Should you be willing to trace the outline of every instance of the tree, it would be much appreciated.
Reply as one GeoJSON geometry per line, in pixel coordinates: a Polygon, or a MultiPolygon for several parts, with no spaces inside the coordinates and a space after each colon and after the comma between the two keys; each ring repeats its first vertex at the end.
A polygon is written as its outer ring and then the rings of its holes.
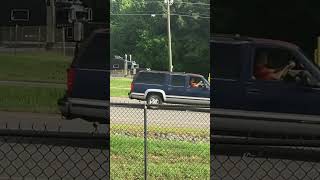
{"type": "MultiPolygon", "coordinates": [[[[129,1],[127,0],[116,0],[111,3],[112,10],[111,21],[111,54],[116,55],[121,55],[125,53],[131,53],[136,61],[143,67],[159,70],[168,70],[168,57],[166,16],[165,15],[166,9],[165,4],[161,1],[152,1],[150,2],[142,0],[129,1]],[[157,14],[154,16],[150,15],[157,14]]],[[[184,3],[180,0],[176,0],[172,6],[172,18],[171,22],[173,61],[174,71],[179,71],[208,74],[210,61],[209,54],[209,40],[210,32],[209,24],[210,22],[208,18],[199,18],[199,16],[208,16],[209,12],[209,6],[194,4],[184,3]]],[[[210,1],[205,2],[209,4],[210,1]]]]}

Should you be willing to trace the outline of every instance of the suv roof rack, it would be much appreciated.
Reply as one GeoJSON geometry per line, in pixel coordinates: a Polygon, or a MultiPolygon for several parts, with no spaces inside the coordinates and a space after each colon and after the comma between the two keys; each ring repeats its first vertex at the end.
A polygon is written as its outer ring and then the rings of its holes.
{"type": "Polygon", "coordinates": [[[147,69],[143,70],[140,72],[144,72],[142,71],[147,72],[161,73],[174,74],[189,74],[191,73],[181,72],[176,72],[162,71],[156,70],[147,69]]]}

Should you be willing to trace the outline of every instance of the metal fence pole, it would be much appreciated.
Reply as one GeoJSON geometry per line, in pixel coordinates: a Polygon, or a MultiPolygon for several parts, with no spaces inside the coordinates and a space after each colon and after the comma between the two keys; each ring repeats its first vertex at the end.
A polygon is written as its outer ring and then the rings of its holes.
{"type": "Polygon", "coordinates": [[[144,108],[144,171],[145,169],[144,174],[144,179],[147,180],[147,106],[145,103],[144,108]]]}
{"type": "Polygon", "coordinates": [[[41,49],[41,26],[39,26],[38,29],[38,39],[39,45],[39,49],[41,49]]]}
{"type": "Polygon", "coordinates": [[[65,29],[66,28],[62,27],[62,44],[63,48],[62,46],[63,50],[63,56],[67,55],[66,54],[66,49],[65,40],[66,38],[65,33],[65,29]]]}
{"type": "Polygon", "coordinates": [[[14,55],[16,55],[16,51],[18,38],[18,24],[16,24],[15,29],[15,37],[14,50],[14,55]]]}

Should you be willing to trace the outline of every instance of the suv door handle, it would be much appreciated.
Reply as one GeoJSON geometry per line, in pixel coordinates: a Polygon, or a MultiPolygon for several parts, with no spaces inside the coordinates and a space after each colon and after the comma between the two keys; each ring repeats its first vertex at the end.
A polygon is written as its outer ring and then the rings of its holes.
{"type": "Polygon", "coordinates": [[[260,89],[247,89],[247,93],[250,94],[260,94],[261,93],[260,89]]]}

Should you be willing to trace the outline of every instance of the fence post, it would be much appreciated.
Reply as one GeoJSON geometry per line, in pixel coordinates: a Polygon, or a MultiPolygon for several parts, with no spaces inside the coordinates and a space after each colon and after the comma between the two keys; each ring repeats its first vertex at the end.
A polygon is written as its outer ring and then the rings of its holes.
{"type": "Polygon", "coordinates": [[[147,106],[145,103],[144,108],[144,179],[147,180],[147,106]]]}
{"type": "Polygon", "coordinates": [[[65,45],[66,47],[65,42],[66,37],[65,34],[65,27],[62,27],[62,41],[63,55],[64,57],[66,54],[66,48],[65,45]]]}
{"type": "Polygon", "coordinates": [[[16,24],[15,27],[15,37],[14,50],[14,55],[16,55],[16,51],[18,38],[18,24],[16,24]]]}
{"type": "Polygon", "coordinates": [[[39,26],[38,29],[38,39],[39,45],[39,49],[41,49],[41,26],[39,26]]]}

